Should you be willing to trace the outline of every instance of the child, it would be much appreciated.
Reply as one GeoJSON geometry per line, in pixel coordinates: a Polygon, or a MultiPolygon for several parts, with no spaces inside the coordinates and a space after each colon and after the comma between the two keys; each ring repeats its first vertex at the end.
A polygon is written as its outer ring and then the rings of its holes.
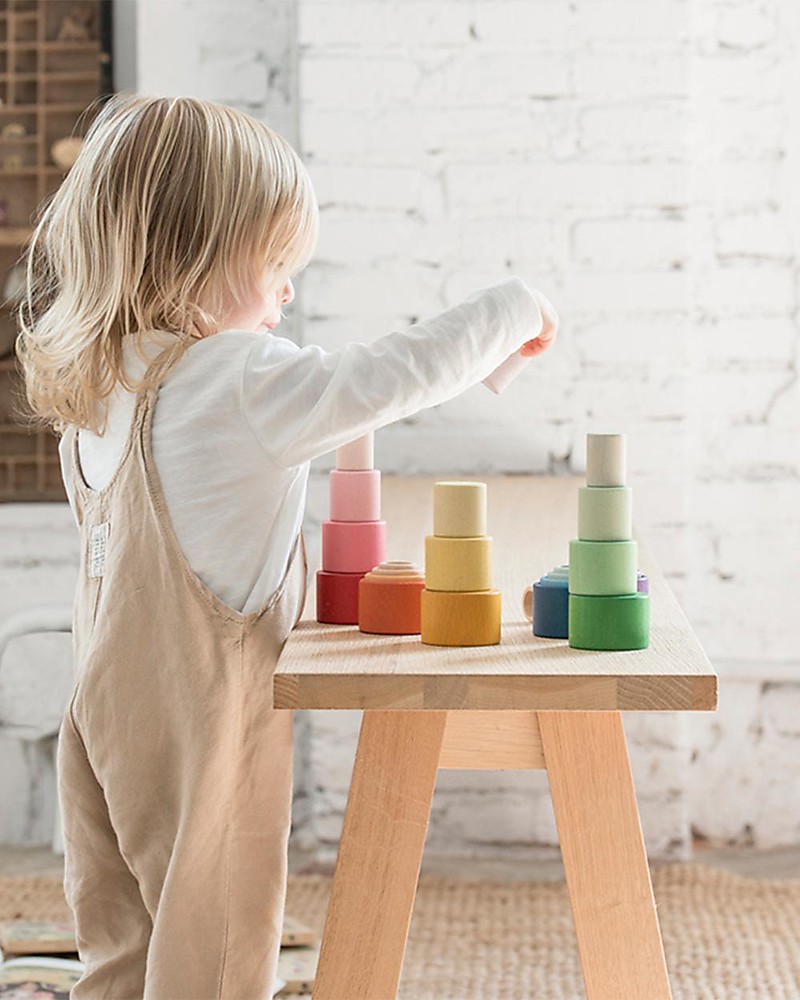
{"type": "Polygon", "coordinates": [[[106,101],[90,128],[78,159],[37,222],[27,254],[27,291],[19,311],[18,349],[33,417],[59,431],[62,474],[82,540],[73,625],[75,686],[59,732],[58,779],[65,847],[65,893],[74,914],[79,951],[86,968],[72,998],[262,998],[272,994],[282,928],[293,776],[292,712],[272,708],[272,675],[283,644],[303,612],[307,569],[301,528],[310,460],[374,429],[454,397],[482,379],[512,352],[540,353],[555,337],[557,320],[549,301],[516,278],[507,278],[423,323],[335,351],[297,345],[272,333],[294,294],[291,278],[309,262],[317,239],[317,205],[306,169],[283,137],[243,113],[207,101],[120,94],[106,101]]]}

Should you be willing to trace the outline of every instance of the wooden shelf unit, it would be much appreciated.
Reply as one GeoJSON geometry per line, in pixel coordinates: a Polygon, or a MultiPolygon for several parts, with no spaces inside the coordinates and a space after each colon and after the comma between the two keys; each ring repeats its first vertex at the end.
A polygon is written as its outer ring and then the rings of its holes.
{"type": "Polygon", "coordinates": [[[23,392],[19,368],[12,350],[17,331],[13,302],[6,299],[5,285],[10,271],[19,262],[41,204],[53,194],[69,171],[54,162],[50,149],[57,139],[85,135],[98,107],[89,108],[98,98],[112,93],[111,1],[103,0],[0,0],[0,280],[4,283],[0,293],[0,501],[65,500],[60,476],[56,435],[46,430],[31,432],[21,423],[18,414],[23,392]],[[58,38],[65,17],[74,15],[88,22],[90,39],[58,38]],[[22,135],[3,135],[3,129],[12,124],[21,126],[22,135]]]}

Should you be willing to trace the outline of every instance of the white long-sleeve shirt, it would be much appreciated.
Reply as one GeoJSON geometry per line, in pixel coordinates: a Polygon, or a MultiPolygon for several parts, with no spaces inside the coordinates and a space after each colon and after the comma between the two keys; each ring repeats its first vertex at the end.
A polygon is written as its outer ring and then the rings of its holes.
{"type": "MultiPolygon", "coordinates": [[[[244,613],[262,608],[281,582],[295,538],[303,520],[310,461],[362,435],[454,397],[481,380],[526,341],[538,336],[543,320],[535,298],[522,280],[513,276],[474,294],[463,302],[427,320],[368,343],[354,342],[330,353],[315,344],[302,347],[276,335],[229,329],[193,344],[161,383],[152,422],[152,453],[174,531],[192,571],[227,604],[244,613]]],[[[109,399],[108,428],[102,437],[82,429],[77,438],[83,475],[91,488],[103,489],[115,473],[131,428],[136,395],[117,385],[109,399]]],[[[62,475],[74,515],[71,462],[74,427],[68,428],[59,445],[62,475]]],[[[137,380],[147,367],[127,342],[122,356],[126,372],[137,380]]]]}

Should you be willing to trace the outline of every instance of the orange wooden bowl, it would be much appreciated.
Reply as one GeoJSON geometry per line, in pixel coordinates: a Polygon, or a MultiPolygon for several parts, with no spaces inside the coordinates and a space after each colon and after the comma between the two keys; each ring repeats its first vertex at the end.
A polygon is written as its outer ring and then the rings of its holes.
{"type": "Polygon", "coordinates": [[[402,561],[389,561],[381,564],[365,575],[359,583],[359,629],[366,633],[401,635],[420,634],[420,605],[421,593],[425,586],[424,577],[413,563],[402,561]]]}

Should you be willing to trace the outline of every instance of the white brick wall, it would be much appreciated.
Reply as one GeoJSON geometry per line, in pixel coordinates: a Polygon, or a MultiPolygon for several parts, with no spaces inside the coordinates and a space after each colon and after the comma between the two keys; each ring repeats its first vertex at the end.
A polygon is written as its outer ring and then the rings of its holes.
{"type": "Polygon", "coordinates": [[[798,625],[792,610],[799,572],[796,550],[800,484],[800,458],[795,441],[800,417],[800,395],[797,388],[797,201],[797,53],[800,30],[796,6],[786,0],[731,5],[705,0],[695,3],[704,27],[692,82],[696,190],[691,206],[693,230],[702,237],[693,242],[693,322],[698,334],[693,383],[694,504],[690,611],[711,655],[769,661],[797,658],[798,625]],[[721,173],[722,182],[714,192],[711,181],[721,173]]]}
{"type": "MultiPolygon", "coordinates": [[[[710,839],[779,843],[800,841],[800,802],[794,776],[800,736],[791,721],[800,711],[797,614],[800,490],[797,267],[800,238],[798,64],[800,15],[793,0],[649,0],[645,10],[639,0],[481,0],[262,3],[242,0],[221,7],[210,0],[141,0],[138,37],[140,90],[195,94],[229,102],[261,116],[296,142],[312,173],[323,213],[318,256],[301,282],[288,334],[333,349],[352,339],[370,339],[446,307],[511,272],[548,292],[562,316],[560,342],[499,399],[479,387],[378,434],[377,463],[387,472],[581,471],[586,431],[620,428],[627,432],[636,517],[722,676],[720,710],[709,717],[629,717],[626,722],[648,848],[660,856],[685,853],[691,829],[710,839]]],[[[428,842],[462,850],[512,850],[555,838],[542,775],[450,772],[440,776],[428,842]]],[[[295,835],[336,844],[358,730],[357,713],[299,713],[295,835]]],[[[308,527],[313,564],[317,524],[327,515],[325,472],[331,463],[321,460],[310,489],[308,527]]],[[[7,566],[0,574],[13,590],[20,567],[7,566]]]]}
{"type": "MultiPolygon", "coordinates": [[[[798,833],[798,811],[786,797],[780,818],[753,820],[757,804],[745,783],[722,785],[705,745],[711,728],[736,731],[735,704],[749,698],[751,713],[765,712],[763,685],[724,680],[725,663],[745,657],[763,677],[797,655],[798,626],[791,609],[800,571],[796,554],[799,503],[796,297],[797,219],[788,123],[798,88],[787,79],[800,35],[790,0],[762,3],[697,1],[635,3],[578,2],[354,4],[330,0],[300,6],[301,142],[324,205],[319,260],[308,276],[304,337],[336,347],[352,334],[367,338],[445,305],[510,271],[550,292],[562,316],[561,342],[501,400],[487,400],[480,389],[381,433],[377,448],[383,468],[401,471],[526,471],[581,466],[585,431],[619,425],[628,431],[637,516],[723,676],[720,711],[687,724],[658,718],[651,725],[670,732],[667,763],[662,732],[649,730],[631,749],[651,851],[683,850],[691,824],[704,836],[745,839],[748,822],[763,845],[798,833]],[[740,825],[714,825],[715,801],[735,798],[740,825]],[[659,759],[670,779],[658,780],[659,759]]],[[[529,787],[523,776],[477,788],[456,773],[447,778],[447,800],[486,793],[513,831],[516,788],[529,787]]],[[[315,739],[324,747],[339,733],[353,750],[355,736],[342,719],[315,719],[315,739]]],[[[457,809],[436,814],[444,836],[469,846],[471,834],[455,827],[457,809]]],[[[325,836],[336,839],[339,806],[320,798],[325,836]]],[[[788,755],[775,772],[775,797],[796,744],[786,735],[774,751],[788,755]]],[[[547,821],[528,820],[520,839],[548,839],[547,821]]],[[[781,695],[800,709],[799,691],[788,682],[781,695]]],[[[754,773],[763,764],[746,744],[754,773]]]]}

